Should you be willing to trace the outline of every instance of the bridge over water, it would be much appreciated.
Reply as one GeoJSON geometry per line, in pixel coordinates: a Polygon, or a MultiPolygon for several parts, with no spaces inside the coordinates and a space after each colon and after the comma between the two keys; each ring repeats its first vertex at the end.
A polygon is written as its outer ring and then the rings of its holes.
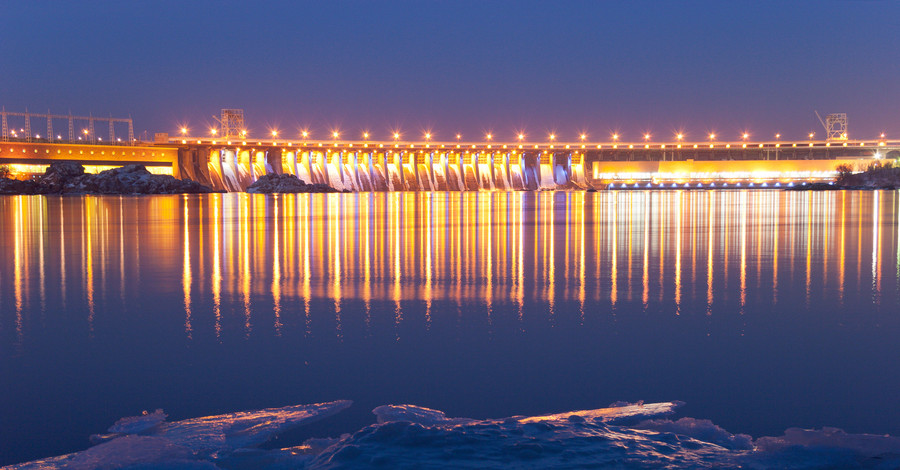
{"type": "Polygon", "coordinates": [[[129,145],[11,139],[0,143],[0,165],[10,164],[17,173],[41,173],[53,160],[81,161],[91,172],[132,163],[146,164],[151,171],[188,178],[227,191],[243,191],[263,174],[292,174],[307,182],[328,184],[340,190],[359,191],[450,190],[531,190],[576,188],[659,187],[760,185],[773,186],[834,179],[837,165],[845,163],[858,170],[877,160],[900,158],[900,142],[887,140],[727,142],[557,142],[551,143],[495,142],[365,141],[222,140],[182,137],[154,143],[134,142],[129,145]]]}

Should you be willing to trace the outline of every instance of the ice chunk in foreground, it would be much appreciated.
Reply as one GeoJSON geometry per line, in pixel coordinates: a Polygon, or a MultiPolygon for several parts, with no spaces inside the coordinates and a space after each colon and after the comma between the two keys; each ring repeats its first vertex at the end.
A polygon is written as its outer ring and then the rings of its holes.
{"type": "Polygon", "coordinates": [[[160,410],[151,414],[120,419],[108,430],[119,431],[120,435],[104,436],[113,439],[81,452],[7,467],[16,470],[33,470],[125,468],[144,465],[148,468],[216,468],[215,464],[202,460],[227,457],[235,450],[259,445],[281,432],[328,417],[350,406],[352,402],[347,400],[316,404],[290,406],[188,419],[169,423],[164,421],[166,415],[160,410]]]}
{"type": "Polygon", "coordinates": [[[109,433],[129,434],[137,434],[145,432],[157,427],[165,421],[167,416],[160,408],[152,413],[148,413],[145,411],[143,415],[139,416],[121,418],[112,426],[108,430],[109,433]]]}
{"type": "Polygon", "coordinates": [[[301,405],[242,412],[190,419],[163,424],[149,435],[164,437],[175,443],[189,448],[201,454],[228,452],[239,448],[254,447],[265,442],[275,434],[336,414],[352,404],[349,400],[307,405],[301,405]]]}

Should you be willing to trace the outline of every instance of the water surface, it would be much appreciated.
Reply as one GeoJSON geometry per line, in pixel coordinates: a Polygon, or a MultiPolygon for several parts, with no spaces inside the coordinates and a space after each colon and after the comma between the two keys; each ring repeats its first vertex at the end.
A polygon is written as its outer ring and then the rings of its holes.
{"type": "Polygon", "coordinates": [[[411,403],[447,411],[447,415],[482,418],[602,407],[616,400],[686,400],[685,415],[710,419],[732,432],[774,435],[791,426],[837,426],[852,432],[900,434],[900,353],[899,192],[792,192],[750,191],[391,193],[264,195],[230,194],[136,197],[1,197],[0,209],[0,465],[85,448],[89,433],[101,432],[119,417],[163,407],[174,419],[240,410],[349,398],[357,403],[335,426],[335,432],[355,430],[372,420],[370,409],[386,403],[411,403]]]}

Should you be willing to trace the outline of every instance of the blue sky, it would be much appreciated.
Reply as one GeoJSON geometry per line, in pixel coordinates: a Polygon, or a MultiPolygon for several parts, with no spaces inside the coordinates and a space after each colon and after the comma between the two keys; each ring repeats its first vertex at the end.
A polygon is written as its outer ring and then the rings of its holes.
{"type": "Polygon", "coordinates": [[[458,131],[467,139],[481,139],[489,130],[499,139],[510,139],[521,129],[533,140],[543,140],[550,131],[572,141],[583,130],[596,140],[607,140],[612,131],[637,140],[647,130],[658,140],[668,140],[678,130],[697,140],[713,130],[724,140],[747,130],[755,137],[768,139],[778,131],[788,139],[822,131],[813,113],[848,112],[851,137],[871,138],[883,131],[900,137],[900,2],[876,1],[692,1],[686,2],[492,1],[154,2],[71,1],[3,1],[0,35],[0,102],[7,110],[133,116],[137,131],[173,131],[183,122],[196,133],[206,129],[221,107],[243,108],[251,131],[258,135],[277,127],[283,135],[297,135],[302,127],[321,137],[338,127],[347,138],[368,130],[377,138],[387,138],[393,128],[412,139],[431,129],[437,139],[453,139],[458,131]]]}

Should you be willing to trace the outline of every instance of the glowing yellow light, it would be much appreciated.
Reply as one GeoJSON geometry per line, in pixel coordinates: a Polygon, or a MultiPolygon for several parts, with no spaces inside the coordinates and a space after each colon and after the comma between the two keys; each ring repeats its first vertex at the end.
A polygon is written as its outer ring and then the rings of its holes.
{"type": "Polygon", "coordinates": [[[676,136],[679,141],[682,140],[683,140],[684,135],[682,133],[678,133],[677,136],[676,136]]]}
{"type": "Polygon", "coordinates": [[[613,140],[616,141],[619,139],[619,135],[616,133],[615,132],[612,136],[613,140]]]}
{"type": "Polygon", "coordinates": [[[271,134],[273,137],[277,137],[278,132],[276,131],[278,130],[273,130],[272,129],[271,134]]]}
{"type": "Polygon", "coordinates": [[[186,127],[182,127],[181,130],[180,130],[183,135],[187,133],[188,129],[186,127]]]}
{"type": "Polygon", "coordinates": [[[210,132],[212,135],[216,135],[217,134],[217,130],[216,128],[212,128],[211,127],[210,132]]]}
{"type": "Polygon", "coordinates": [[[247,133],[246,129],[242,130],[241,133],[242,135],[246,135],[247,133]]]}
{"type": "Polygon", "coordinates": [[[644,139],[649,141],[651,137],[651,134],[647,133],[644,134],[644,139]]]}
{"type": "Polygon", "coordinates": [[[369,133],[368,132],[364,132],[363,135],[364,139],[368,139],[369,135],[369,133]]]}
{"type": "Polygon", "coordinates": [[[880,136],[880,138],[883,138],[881,139],[885,138],[885,133],[881,133],[880,136]]]}
{"type": "Polygon", "coordinates": [[[337,131],[333,131],[332,136],[333,134],[333,138],[337,139],[339,136],[339,132],[337,131]]]}
{"type": "Polygon", "coordinates": [[[583,141],[585,140],[587,136],[585,136],[587,135],[583,133],[580,135],[580,139],[583,141]]]}
{"type": "Polygon", "coordinates": [[[425,133],[425,139],[427,140],[431,138],[431,133],[425,133]]]}
{"type": "Polygon", "coordinates": [[[712,140],[714,140],[716,136],[716,134],[714,133],[710,133],[709,135],[709,139],[712,140]]]}
{"type": "Polygon", "coordinates": [[[456,136],[457,140],[460,140],[461,138],[461,134],[457,134],[456,136]]]}
{"type": "Polygon", "coordinates": [[[305,130],[301,132],[301,134],[303,138],[307,138],[309,134],[307,130],[306,132],[305,130]]]}
{"type": "Polygon", "coordinates": [[[549,137],[551,141],[552,140],[555,140],[556,138],[555,134],[553,134],[551,133],[549,137]]]}
{"type": "Polygon", "coordinates": [[[400,135],[400,134],[395,132],[393,135],[394,140],[395,140],[399,139],[400,135]]]}
{"type": "Polygon", "coordinates": [[[525,136],[524,135],[523,133],[519,133],[518,136],[518,140],[521,141],[523,140],[525,136]]]}
{"type": "Polygon", "coordinates": [[[809,133],[809,139],[812,139],[814,137],[815,133],[809,133]]]}
{"type": "Polygon", "coordinates": [[[83,132],[86,136],[88,134],[88,130],[86,128],[85,130],[84,128],[83,132]]]}
{"type": "Polygon", "coordinates": [[[486,136],[487,140],[491,140],[492,138],[492,134],[490,133],[489,132],[486,136]]]}
{"type": "Polygon", "coordinates": [[[743,133],[742,137],[745,141],[749,136],[749,134],[747,133],[743,133]]]}
{"type": "Polygon", "coordinates": [[[779,139],[781,137],[780,133],[776,133],[775,136],[776,139],[779,139]]]}

